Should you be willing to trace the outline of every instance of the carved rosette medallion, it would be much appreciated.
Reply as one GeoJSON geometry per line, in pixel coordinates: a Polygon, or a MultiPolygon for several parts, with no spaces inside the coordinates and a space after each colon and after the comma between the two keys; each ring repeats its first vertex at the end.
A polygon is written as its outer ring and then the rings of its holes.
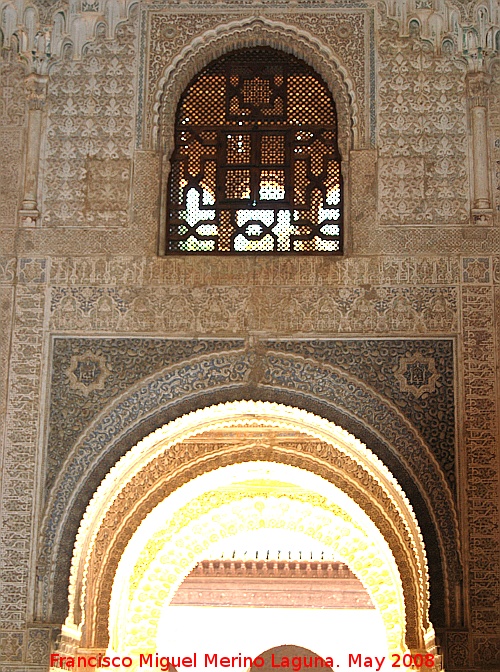
{"type": "Polygon", "coordinates": [[[69,384],[70,388],[86,395],[95,390],[100,390],[104,389],[106,379],[110,376],[110,371],[108,370],[104,356],[90,352],[80,355],[72,355],[67,374],[70,382],[69,384]]]}
{"type": "Polygon", "coordinates": [[[490,265],[488,257],[475,257],[473,258],[463,258],[463,282],[470,284],[482,284],[489,283],[490,279],[490,265]]]}
{"type": "Polygon", "coordinates": [[[431,357],[427,357],[420,353],[406,354],[400,361],[398,370],[394,373],[396,378],[402,391],[410,393],[418,399],[425,393],[432,393],[436,390],[436,385],[439,375],[436,370],[435,362],[431,357]]]}

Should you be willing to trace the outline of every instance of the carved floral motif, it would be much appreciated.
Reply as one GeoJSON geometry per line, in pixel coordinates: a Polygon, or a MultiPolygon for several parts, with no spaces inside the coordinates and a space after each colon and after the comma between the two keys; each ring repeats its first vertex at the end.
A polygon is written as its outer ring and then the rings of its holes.
{"type": "Polygon", "coordinates": [[[22,652],[24,636],[24,633],[20,632],[0,632],[0,663],[6,661],[13,662],[22,660],[22,652]]]}
{"type": "Polygon", "coordinates": [[[468,222],[469,214],[467,171],[467,123],[465,89],[465,67],[459,62],[445,56],[436,57],[429,43],[417,38],[399,38],[395,22],[387,22],[381,32],[379,79],[379,135],[381,140],[379,170],[379,213],[381,223],[406,225],[425,224],[456,224],[468,222]]]}
{"type": "Polygon", "coordinates": [[[109,42],[101,33],[93,43],[88,45],[81,61],[62,60],[53,67],[49,87],[49,114],[47,134],[48,144],[46,152],[44,222],[51,226],[126,226],[128,218],[129,175],[134,123],[134,76],[136,69],[136,23],[132,20],[118,27],[115,41],[109,42]],[[108,198],[111,189],[112,199],[108,198]]]}

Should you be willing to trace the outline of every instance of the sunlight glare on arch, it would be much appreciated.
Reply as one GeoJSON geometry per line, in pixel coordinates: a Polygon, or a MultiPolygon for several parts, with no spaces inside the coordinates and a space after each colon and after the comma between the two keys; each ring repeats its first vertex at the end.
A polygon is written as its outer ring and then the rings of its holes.
{"type": "MultiPolygon", "coordinates": [[[[256,462],[235,464],[206,473],[183,485],[153,510],[136,531],[121,558],[114,582],[110,608],[110,642],[113,650],[154,648],[155,642],[150,635],[140,635],[140,613],[158,613],[154,618],[157,628],[160,614],[186,576],[217,542],[221,542],[238,517],[244,516],[244,526],[250,521],[249,532],[259,519],[254,509],[252,497],[260,498],[266,487],[270,496],[263,501],[261,518],[271,515],[276,519],[285,516],[287,525],[299,524],[305,547],[309,545],[319,551],[319,547],[310,543],[310,537],[325,524],[325,530],[334,530],[326,520],[337,520],[337,532],[327,532],[323,546],[340,549],[339,542],[327,541],[328,534],[339,534],[340,529],[353,530],[355,537],[349,537],[352,550],[343,549],[336,559],[349,565],[354,562],[351,568],[362,580],[383,615],[388,643],[392,650],[402,650],[404,633],[404,601],[399,573],[393,556],[385,540],[369,517],[344,493],[321,477],[292,466],[275,463],[256,462]],[[169,542],[165,535],[165,521],[171,521],[180,515],[185,522],[169,542]],[[217,492],[221,497],[218,504],[214,503],[203,514],[198,503],[188,512],[194,501],[203,502],[204,493],[212,500],[217,492]],[[276,482],[288,488],[289,505],[285,512],[276,513],[288,500],[283,496],[275,497],[276,482]],[[163,562],[168,569],[168,585],[153,587],[151,580],[158,582],[163,562]],[[145,588],[153,602],[146,608],[141,592],[145,588]],[[214,534],[213,522],[216,518],[221,520],[219,531],[214,534]],[[213,520],[208,516],[211,507],[220,512],[213,520]],[[307,517],[313,510],[317,511],[309,523],[307,517]],[[162,603],[154,597],[163,594],[162,603]],[[234,507],[240,511],[235,520],[234,507]],[[360,555],[356,548],[366,548],[360,555]],[[245,519],[249,513],[255,520],[245,519]],[[304,524],[300,522],[305,514],[304,524]]],[[[263,521],[260,525],[276,525],[263,521]]]]}

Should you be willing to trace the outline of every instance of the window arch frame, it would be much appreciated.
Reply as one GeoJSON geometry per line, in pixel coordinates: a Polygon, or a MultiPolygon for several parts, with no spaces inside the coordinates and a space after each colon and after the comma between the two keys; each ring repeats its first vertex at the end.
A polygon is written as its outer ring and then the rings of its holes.
{"type": "MultiPolygon", "coordinates": [[[[346,191],[344,177],[348,163],[347,158],[350,141],[352,141],[352,128],[346,129],[344,118],[341,124],[337,108],[337,101],[332,92],[332,87],[328,85],[321,73],[300,56],[291,53],[287,50],[260,43],[256,46],[243,48],[238,45],[224,52],[208,63],[192,78],[181,94],[175,106],[175,129],[163,129],[168,132],[168,136],[180,133],[179,120],[183,104],[192,88],[206,72],[221,62],[230,62],[233,57],[248,50],[272,50],[281,56],[286,62],[312,77],[318,83],[329,98],[334,118],[334,136],[330,160],[338,161],[339,169],[338,183],[341,195],[339,224],[338,249],[299,249],[302,243],[294,247],[293,241],[288,249],[233,249],[232,243],[229,249],[200,250],[167,250],[167,239],[168,219],[171,207],[169,188],[172,182],[172,167],[175,163],[179,141],[177,137],[172,143],[162,143],[164,153],[163,158],[161,212],[160,253],[163,256],[179,255],[184,256],[196,255],[201,256],[221,256],[255,255],[262,254],[266,256],[282,255],[289,256],[315,255],[342,256],[344,252],[344,236],[346,205],[346,191]],[[168,155],[164,144],[171,144],[172,150],[168,155]],[[343,126],[341,132],[338,126],[343,126]]],[[[287,164],[286,187],[287,192],[285,199],[276,198],[277,201],[283,200],[284,206],[290,205],[290,197],[293,189],[288,193],[292,167],[287,164]]],[[[263,167],[253,163],[251,181],[255,184],[255,172],[263,167]]],[[[315,224],[318,229],[332,222],[325,221],[326,217],[315,224]]],[[[222,204],[217,195],[216,210],[221,210],[222,204]]],[[[273,129],[266,129],[271,133],[279,133],[279,125],[273,129]]],[[[331,212],[333,208],[328,208],[325,197],[322,207],[331,212]]],[[[227,125],[220,127],[223,133],[228,133],[227,125]]],[[[256,206],[254,185],[253,190],[253,206],[256,206]]],[[[218,177],[221,169],[219,158],[217,171],[218,177]]],[[[297,211],[292,211],[292,219],[297,216],[297,211]]],[[[257,209],[261,208],[264,201],[260,200],[257,209]]],[[[161,127],[158,139],[162,140],[161,127]]],[[[202,203],[200,193],[198,204],[202,203]]],[[[353,119],[349,116],[350,127],[353,119]]],[[[340,102],[345,106],[345,99],[340,102]]],[[[233,228],[233,233],[240,229],[233,228]]],[[[291,126],[287,131],[292,132],[291,126]]],[[[327,186],[323,185],[326,193],[327,186]]]]}

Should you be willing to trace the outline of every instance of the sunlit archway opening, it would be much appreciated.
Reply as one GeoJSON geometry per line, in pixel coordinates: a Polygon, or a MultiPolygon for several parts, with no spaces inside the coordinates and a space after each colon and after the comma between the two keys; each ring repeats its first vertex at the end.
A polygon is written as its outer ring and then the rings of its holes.
{"type": "MultiPolygon", "coordinates": [[[[310,570],[318,572],[318,561],[344,564],[360,582],[383,625],[383,645],[389,653],[434,651],[434,632],[428,620],[428,590],[425,551],[416,518],[400,486],[385,466],[365,445],[336,425],[300,409],[267,402],[240,401],[204,408],[171,422],[142,440],[116,464],[97,490],[82,521],[74,552],[68,616],[64,630],[65,637],[107,648],[109,653],[137,657],[174,644],[163,628],[168,611],[175,608],[180,586],[201,562],[258,552],[266,554],[266,560],[281,562],[283,548],[290,564],[309,554],[310,570]],[[127,513],[116,535],[106,522],[111,505],[127,513]],[[114,544],[116,563],[109,562],[104,547],[114,544]],[[117,542],[132,521],[123,545],[117,542]]],[[[251,607],[250,611],[261,605],[220,604],[219,608],[251,607]]],[[[284,605],[267,602],[266,609],[275,613],[284,605]]],[[[311,610],[311,604],[295,605],[295,609],[311,610]]],[[[346,611],[340,627],[348,623],[346,611]]]]}
{"type": "Polygon", "coordinates": [[[219,655],[257,655],[258,651],[283,642],[286,633],[296,638],[294,643],[311,648],[326,656],[328,646],[334,647],[339,664],[361,645],[366,655],[387,656],[389,651],[401,652],[404,646],[405,610],[402,588],[395,560],[385,540],[369,517],[344,493],[320,477],[289,465],[260,462],[248,462],[221,468],[194,479],[177,490],[145,519],[123,554],[114,583],[110,614],[112,650],[137,657],[141,653],[161,650],[166,655],[198,653],[198,667],[205,667],[205,656],[216,644],[220,649],[219,655]],[[206,608],[190,609],[170,605],[178,588],[201,559],[208,557],[245,556],[245,549],[279,563],[282,551],[289,562],[303,555],[317,561],[342,562],[360,579],[375,608],[360,618],[346,609],[341,616],[333,609],[310,609],[303,605],[270,608],[266,605],[244,609],[218,607],[210,617],[206,608]],[[217,623],[211,649],[206,650],[208,631],[217,623]],[[280,622],[274,635],[270,624],[273,619],[280,622]],[[183,620],[192,624],[190,629],[179,627],[183,620]],[[200,629],[207,618],[204,636],[200,629]],[[248,653],[239,651],[245,642],[248,653]]]}
{"type": "MultiPolygon", "coordinates": [[[[364,656],[389,659],[383,620],[365,588],[347,566],[335,561],[334,554],[325,549],[325,545],[296,531],[261,529],[234,536],[211,548],[211,555],[221,560],[204,560],[191,572],[178,589],[169,605],[163,609],[158,629],[157,650],[163,655],[178,661],[187,656],[192,657],[198,669],[215,669],[222,659],[228,658],[236,669],[244,669],[263,651],[281,643],[290,642],[316,652],[324,661],[333,660],[335,670],[349,665],[349,658],[362,650],[364,656]]],[[[311,661],[290,660],[290,665],[298,672],[311,661]]],[[[281,661],[270,658],[269,665],[277,664],[281,661]]]]}

